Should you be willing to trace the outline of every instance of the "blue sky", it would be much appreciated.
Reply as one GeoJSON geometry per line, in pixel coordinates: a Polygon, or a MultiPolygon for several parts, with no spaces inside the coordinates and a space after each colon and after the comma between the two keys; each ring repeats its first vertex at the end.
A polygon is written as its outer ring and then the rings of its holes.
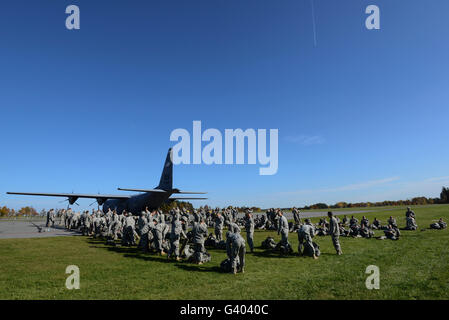
{"type": "MultiPolygon", "coordinates": [[[[314,0],[317,42],[315,47],[310,0],[260,0],[56,1],[14,1],[0,2],[0,112],[1,119],[0,204],[18,208],[27,204],[38,208],[60,206],[59,199],[6,196],[5,191],[115,193],[117,187],[153,187],[157,185],[167,149],[175,143],[169,140],[170,132],[178,127],[192,131],[192,121],[201,119],[203,128],[279,129],[279,170],[275,176],[259,176],[259,165],[179,165],[174,168],[174,185],[182,189],[209,191],[208,205],[300,206],[319,202],[397,200],[420,195],[438,197],[442,185],[449,185],[449,131],[447,126],[449,115],[449,2],[445,0],[417,1],[314,0]],[[365,29],[365,8],[370,4],[379,5],[381,12],[381,31],[365,29]],[[79,5],[81,13],[81,30],[65,29],[65,7],[71,4],[79,5]]],[[[92,201],[79,199],[82,208],[92,201]]]]}

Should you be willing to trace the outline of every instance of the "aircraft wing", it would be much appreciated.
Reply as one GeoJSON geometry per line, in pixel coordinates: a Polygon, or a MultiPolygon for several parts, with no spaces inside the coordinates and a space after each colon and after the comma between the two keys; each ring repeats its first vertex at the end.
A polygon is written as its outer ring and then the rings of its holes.
{"type": "Polygon", "coordinates": [[[17,192],[7,192],[7,194],[20,195],[40,196],[61,197],[67,197],[69,201],[70,205],[71,204],[75,203],[78,198],[85,198],[96,199],[100,205],[109,199],[128,199],[132,196],[128,195],[116,195],[94,194],[88,194],[66,193],[39,193],[17,192]]]}

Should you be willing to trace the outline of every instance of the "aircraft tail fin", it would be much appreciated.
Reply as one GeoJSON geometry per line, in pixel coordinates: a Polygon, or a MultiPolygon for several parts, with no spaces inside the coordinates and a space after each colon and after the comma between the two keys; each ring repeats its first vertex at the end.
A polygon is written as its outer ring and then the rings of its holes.
{"type": "Polygon", "coordinates": [[[166,159],[164,165],[162,173],[159,184],[157,188],[158,189],[166,190],[170,190],[172,189],[173,179],[173,164],[172,160],[173,152],[171,147],[168,151],[166,159]]]}

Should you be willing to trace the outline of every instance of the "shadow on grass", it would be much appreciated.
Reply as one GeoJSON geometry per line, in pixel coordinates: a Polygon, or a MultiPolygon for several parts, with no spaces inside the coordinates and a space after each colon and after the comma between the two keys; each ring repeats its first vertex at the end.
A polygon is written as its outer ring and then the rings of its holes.
{"type": "MultiPolygon", "coordinates": [[[[116,246],[106,244],[105,240],[97,239],[89,239],[88,243],[92,245],[89,247],[94,248],[103,249],[121,254],[124,258],[133,258],[142,260],[147,261],[159,262],[164,263],[169,263],[174,265],[180,268],[188,271],[205,272],[220,272],[220,267],[208,267],[205,265],[188,264],[186,261],[178,262],[172,259],[168,259],[167,256],[161,256],[154,253],[144,253],[138,248],[134,246],[129,247],[127,246],[122,246],[117,244],[116,246]]],[[[217,249],[213,249],[209,251],[223,252],[223,250],[217,249]]]]}
{"type": "Polygon", "coordinates": [[[222,273],[220,268],[216,266],[211,267],[207,267],[207,265],[186,264],[179,264],[181,263],[174,265],[181,269],[188,271],[199,272],[207,272],[222,273]]]}
{"type": "Polygon", "coordinates": [[[282,254],[278,252],[269,250],[264,250],[266,251],[255,251],[252,253],[249,254],[259,257],[278,258],[295,258],[299,257],[297,253],[289,254],[282,254]]]}

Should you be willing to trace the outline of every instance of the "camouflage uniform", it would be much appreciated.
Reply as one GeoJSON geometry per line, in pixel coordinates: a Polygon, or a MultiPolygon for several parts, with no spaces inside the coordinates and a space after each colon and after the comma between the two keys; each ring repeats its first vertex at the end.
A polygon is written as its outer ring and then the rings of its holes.
{"type": "Polygon", "coordinates": [[[330,219],[329,228],[329,232],[332,238],[333,245],[337,252],[337,254],[341,254],[341,247],[339,241],[340,232],[337,220],[332,216],[330,219]]]}
{"type": "Polygon", "coordinates": [[[298,245],[298,251],[300,255],[304,254],[303,249],[302,248],[304,243],[306,244],[309,249],[309,252],[312,253],[312,257],[315,253],[312,237],[313,238],[315,234],[315,230],[313,226],[308,222],[300,227],[297,231],[299,244],[298,245]]]}
{"type": "Polygon", "coordinates": [[[227,237],[226,244],[226,248],[227,254],[231,262],[231,269],[234,274],[238,271],[244,272],[245,260],[246,248],[245,241],[239,232],[231,233],[233,232],[228,232],[227,237]],[[237,266],[238,268],[240,270],[237,270],[237,266]]]}
{"type": "Polygon", "coordinates": [[[247,241],[251,251],[252,253],[254,249],[253,236],[254,238],[254,226],[255,226],[253,217],[249,215],[248,215],[246,216],[245,217],[245,226],[247,238],[247,241]]]}

